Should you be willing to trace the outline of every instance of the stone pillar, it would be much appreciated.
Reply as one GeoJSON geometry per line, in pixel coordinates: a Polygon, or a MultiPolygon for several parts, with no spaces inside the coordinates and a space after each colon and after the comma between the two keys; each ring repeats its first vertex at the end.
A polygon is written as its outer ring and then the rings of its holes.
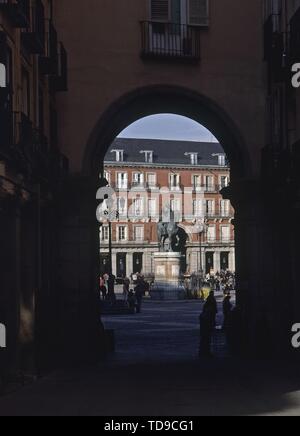
{"type": "Polygon", "coordinates": [[[96,219],[96,209],[98,205],[96,199],[96,193],[99,188],[99,180],[73,176],[65,185],[64,191],[60,197],[60,253],[58,277],[59,288],[60,320],[60,333],[57,339],[60,347],[61,355],[68,363],[85,363],[99,359],[104,349],[104,331],[99,312],[99,224],[96,219]]]}
{"type": "Polygon", "coordinates": [[[0,367],[2,373],[10,371],[17,371],[19,362],[19,341],[20,319],[20,203],[17,197],[11,197],[0,200],[0,223],[1,227],[0,236],[0,252],[1,274],[0,299],[0,322],[6,326],[7,340],[7,348],[1,351],[0,356],[1,360],[0,367]]]}
{"type": "Polygon", "coordinates": [[[112,269],[113,275],[117,276],[117,249],[113,249],[112,256],[112,269]]]}
{"type": "Polygon", "coordinates": [[[126,266],[127,272],[127,276],[130,277],[131,273],[132,275],[133,269],[133,253],[132,251],[128,251],[127,254],[127,268],[126,266]]]}
{"type": "Polygon", "coordinates": [[[214,271],[217,272],[215,273],[220,272],[221,268],[221,260],[220,258],[221,254],[220,250],[215,250],[214,257],[214,271]]]}
{"type": "Polygon", "coordinates": [[[237,302],[240,308],[242,323],[241,330],[243,334],[242,340],[248,353],[263,355],[282,355],[290,348],[289,331],[290,306],[289,299],[289,291],[286,280],[290,273],[283,256],[289,256],[289,250],[286,235],[286,228],[282,225],[281,214],[278,214],[278,205],[282,204],[280,197],[258,181],[254,182],[237,181],[224,191],[225,197],[231,200],[236,212],[235,220],[236,248],[237,298],[237,302]]]}

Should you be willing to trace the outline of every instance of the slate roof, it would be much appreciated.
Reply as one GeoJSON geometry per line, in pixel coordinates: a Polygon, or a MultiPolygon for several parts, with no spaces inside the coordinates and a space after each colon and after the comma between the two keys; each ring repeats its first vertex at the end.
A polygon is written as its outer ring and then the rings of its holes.
{"type": "Polygon", "coordinates": [[[225,154],[222,146],[218,143],[179,141],[158,140],[144,139],[135,139],[117,138],[111,146],[106,156],[105,161],[106,164],[111,164],[116,163],[116,154],[111,152],[114,150],[124,150],[124,163],[132,164],[137,163],[145,163],[145,155],[140,152],[143,151],[153,151],[154,164],[165,165],[163,164],[174,165],[191,165],[191,157],[186,155],[186,153],[198,153],[198,166],[218,166],[218,156],[213,157],[212,154],[225,154]]]}

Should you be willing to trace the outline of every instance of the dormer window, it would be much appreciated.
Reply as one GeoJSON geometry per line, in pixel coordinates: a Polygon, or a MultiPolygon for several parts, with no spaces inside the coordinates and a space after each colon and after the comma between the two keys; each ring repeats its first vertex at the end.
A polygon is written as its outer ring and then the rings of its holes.
{"type": "Polygon", "coordinates": [[[153,163],[153,151],[141,151],[140,153],[145,155],[145,163],[153,163]]]}
{"type": "Polygon", "coordinates": [[[185,156],[189,156],[191,161],[191,165],[195,166],[198,165],[198,153],[197,153],[191,152],[193,153],[186,153],[185,156]]]}
{"type": "Polygon", "coordinates": [[[112,150],[111,153],[115,153],[116,158],[116,162],[124,162],[124,151],[122,150],[112,150]]]}
{"type": "Polygon", "coordinates": [[[224,154],[214,154],[212,156],[214,157],[218,157],[218,165],[221,166],[225,167],[226,165],[226,155],[224,154]]]}

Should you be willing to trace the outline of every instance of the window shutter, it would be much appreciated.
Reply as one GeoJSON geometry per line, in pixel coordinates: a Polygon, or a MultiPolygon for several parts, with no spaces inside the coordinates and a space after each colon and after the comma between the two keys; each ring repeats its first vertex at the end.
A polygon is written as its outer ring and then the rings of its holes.
{"type": "Polygon", "coordinates": [[[151,0],[151,19],[152,21],[165,22],[169,21],[169,15],[170,9],[169,4],[169,0],[151,0]]]}
{"type": "Polygon", "coordinates": [[[209,24],[209,0],[189,0],[189,25],[208,26],[209,24]]]}

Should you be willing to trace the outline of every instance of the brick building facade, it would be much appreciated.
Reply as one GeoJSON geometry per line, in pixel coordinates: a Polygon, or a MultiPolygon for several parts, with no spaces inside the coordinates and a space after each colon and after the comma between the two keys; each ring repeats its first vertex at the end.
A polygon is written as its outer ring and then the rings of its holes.
{"type": "MultiPolygon", "coordinates": [[[[230,171],[224,151],[219,144],[176,141],[117,139],[113,144],[106,157],[105,164],[105,175],[110,185],[116,192],[113,208],[118,211],[118,218],[112,222],[112,271],[118,277],[124,277],[134,273],[141,273],[150,278],[154,275],[153,253],[160,251],[157,233],[157,222],[170,219],[165,209],[166,205],[172,211],[180,229],[180,236],[185,245],[180,248],[183,254],[182,273],[216,272],[225,269],[235,270],[234,237],[233,219],[234,213],[229,200],[224,200],[220,191],[229,185],[230,171]],[[198,226],[204,223],[204,227],[198,226]]],[[[107,271],[110,265],[109,248],[109,225],[104,219],[100,234],[101,246],[101,271],[107,271]]]]}
{"type": "Polygon", "coordinates": [[[0,373],[13,368],[33,370],[38,361],[42,367],[47,359],[51,343],[55,334],[51,326],[52,316],[57,315],[57,294],[59,287],[56,273],[59,269],[57,257],[58,237],[57,233],[58,201],[57,195],[68,174],[68,160],[60,150],[58,142],[57,117],[58,117],[57,96],[59,92],[67,90],[67,55],[55,26],[52,0],[0,0],[0,61],[2,74],[0,88],[0,262],[1,275],[0,296],[0,323],[6,325],[7,337],[7,349],[0,349],[0,373]],[[48,313],[47,307],[56,308],[48,313]]]}

